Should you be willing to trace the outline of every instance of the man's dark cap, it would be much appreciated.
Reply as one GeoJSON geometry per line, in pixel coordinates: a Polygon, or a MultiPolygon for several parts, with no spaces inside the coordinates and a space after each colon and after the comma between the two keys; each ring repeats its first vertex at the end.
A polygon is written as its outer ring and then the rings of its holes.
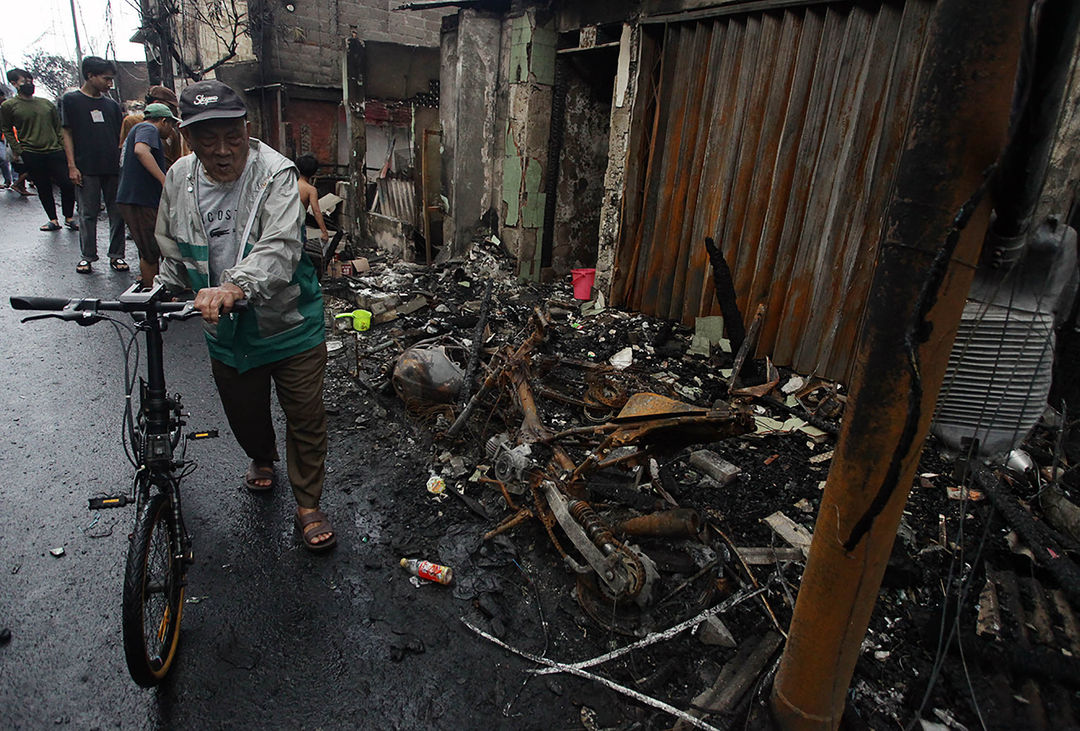
{"type": "Polygon", "coordinates": [[[180,94],[179,107],[182,121],[179,126],[184,127],[199,122],[216,119],[232,119],[246,116],[247,112],[244,102],[232,88],[216,80],[205,80],[185,87],[180,94]]]}

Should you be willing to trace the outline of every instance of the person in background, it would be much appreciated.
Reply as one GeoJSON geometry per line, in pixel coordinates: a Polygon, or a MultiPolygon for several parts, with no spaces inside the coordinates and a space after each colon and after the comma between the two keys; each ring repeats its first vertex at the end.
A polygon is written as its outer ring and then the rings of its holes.
{"type": "Polygon", "coordinates": [[[123,115],[118,103],[106,95],[113,85],[116,70],[113,63],[97,56],[86,56],[82,63],[83,84],[81,88],[63,95],[60,106],[69,178],[78,190],[81,225],[80,236],[81,259],[75,270],[80,273],[91,273],[91,263],[98,260],[97,221],[103,196],[109,219],[109,254],[111,268],[116,271],[126,271],[130,268],[125,259],[125,240],[123,219],[116,205],[116,196],[119,180],[119,158],[118,141],[123,115]]]}
{"type": "MultiPolygon", "coordinates": [[[[169,135],[162,138],[163,148],[167,170],[177,159],[190,152],[184,145],[182,137],[178,129],[173,129],[169,135]]],[[[163,103],[168,107],[174,116],[179,116],[177,95],[172,90],[164,86],[156,85],[149,88],[144,98],[144,104],[163,103]]],[[[143,121],[143,114],[132,110],[123,120],[120,137],[120,146],[123,150],[125,140],[129,132],[134,126],[143,121]]]]}
{"type": "Polygon", "coordinates": [[[140,101],[129,101],[122,105],[124,116],[122,120],[119,138],[120,158],[120,166],[123,167],[125,157],[124,154],[125,143],[128,135],[133,128],[144,120],[144,104],[140,101]]]}
{"type": "Polygon", "coordinates": [[[143,120],[133,128],[125,140],[117,200],[117,204],[139,252],[140,281],[148,286],[157,274],[160,251],[155,239],[157,213],[166,171],[162,139],[175,130],[178,120],[164,103],[151,103],[144,109],[143,120]]]}
{"type": "Polygon", "coordinates": [[[10,160],[12,153],[4,138],[0,135],[0,174],[3,178],[4,184],[0,185],[0,189],[6,189],[11,187],[15,180],[11,166],[10,160]]]}
{"type": "MultiPolygon", "coordinates": [[[[0,172],[4,179],[4,185],[0,187],[12,190],[24,196],[34,195],[24,188],[27,175],[23,166],[12,161],[14,154],[1,129],[0,131],[0,172]]],[[[7,99],[7,91],[0,86],[0,105],[7,99]]]]}
{"type": "MultiPolygon", "coordinates": [[[[299,174],[299,188],[301,205],[306,210],[310,210],[320,230],[320,238],[324,245],[329,241],[329,235],[321,211],[318,194],[313,182],[318,166],[318,160],[312,155],[308,154],[297,158],[296,163],[299,174]]],[[[306,226],[303,232],[302,239],[306,240],[306,226]]]]}
{"type": "MultiPolygon", "coordinates": [[[[179,158],[191,152],[187,147],[178,128],[174,127],[168,136],[162,138],[164,156],[167,170],[179,158]]],[[[145,98],[147,104],[158,102],[165,104],[175,116],[179,118],[178,98],[174,91],[164,86],[156,85],[150,87],[145,98]]]]}
{"type": "Polygon", "coordinates": [[[60,190],[62,210],[68,229],[79,230],[74,218],[75,199],[74,188],[67,174],[59,113],[55,105],[45,99],[34,97],[35,88],[32,74],[24,69],[14,68],[7,71],[7,78],[17,89],[16,96],[0,104],[0,130],[11,148],[15,166],[23,167],[37,189],[39,200],[48,217],[48,222],[39,228],[44,231],[57,231],[61,229],[57,218],[53,187],[54,183],[60,190]]]}
{"type": "MultiPolygon", "coordinates": [[[[0,188],[6,189],[11,187],[14,181],[13,173],[10,162],[12,154],[6,140],[0,132],[0,175],[2,175],[4,182],[0,188]]],[[[7,98],[7,94],[3,88],[0,88],[0,105],[7,98]]]]}

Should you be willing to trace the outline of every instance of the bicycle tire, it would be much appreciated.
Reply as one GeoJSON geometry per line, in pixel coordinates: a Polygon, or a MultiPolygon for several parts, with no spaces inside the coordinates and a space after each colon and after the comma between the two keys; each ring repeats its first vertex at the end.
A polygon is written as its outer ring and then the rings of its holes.
{"type": "Polygon", "coordinates": [[[159,493],[149,498],[138,516],[127,558],[123,594],[122,628],[126,660],[132,678],[140,686],[151,687],[160,683],[169,671],[179,645],[179,631],[184,599],[184,563],[180,555],[180,537],[170,497],[159,493]]]}

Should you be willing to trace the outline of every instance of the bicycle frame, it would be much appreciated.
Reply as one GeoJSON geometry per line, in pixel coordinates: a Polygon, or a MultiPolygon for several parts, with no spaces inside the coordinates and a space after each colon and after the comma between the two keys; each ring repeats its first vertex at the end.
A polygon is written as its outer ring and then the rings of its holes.
{"type": "MultiPolygon", "coordinates": [[[[140,380],[138,417],[127,424],[138,463],[133,483],[133,498],[136,505],[136,516],[148,498],[152,485],[169,495],[181,542],[178,558],[189,564],[193,561],[191,542],[182,518],[181,499],[177,470],[185,466],[186,438],[182,431],[184,424],[180,394],[168,395],[164,371],[164,350],[162,334],[167,328],[164,312],[144,312],[142,317],[135,311],[136,330],[143,332],[146,348],[146,378],[140,380]]],[[[159,285],[146,292],[139,292],[133,287],[119,297],[119,303],[144,306],[161,298],[161,289],[159,285]]]]}
{"type": "MultiPolygon", "coordinates": [[[[90,299],[66,299],[47,297],[12,297],[12,307],[21,310],[46,310],[52,313],[29,317],[23,321],[51,317],[86,325],[95,324],[106,317],[101,312],[114,311],[130,313],[135,322],[136,333],[143,333],[146,346],[146,378],[140,377],[138,414],[132,417],[129,410],[125,419],[128,438],[132,444],[136,469],[131,494],[90,500],[91,509],[119,507],[135,502],[136,514],[149,497],[151,485],[169,495],[182,538],[180,549],[186,562],[190,562],[190,543],[181,518],[178,470],[185,466],[186,438],[183,432],[182,407],[179,394],[170,397],[166,390],[162,333],[167,327],[167,317],[187,318],[196,314],[189,304],[165,302],[165,289],[158,285],[147,291],[140,291],[138,285],[133,285],[114,301],[90,299]]],[[[216,432],[207,432],[205,436],[216,436],[216,432]]]]}
{"type": "MultiPolygon", "coordinates": [[[[170,320],[199,316],[192,303],[167,302],[162,286],[143,292],[134,284],[115,301],[45,297],[11,297],[13,309],[46,311],[22,321],[53,318],[89,326],[108,319],[121,335],[125,361],[124,441],[132,446],[128,456],[136,468],[130,492],[89,499],[90,510],[136,505],[125,570],[121,621],[124,651],[133,680],[144,688],[159,684],[169,671],[178,646],[187,566],[193,562],[191,543],[182,518],[180,483],[194,465],[185,460],[186,440],[218,436],[215,430],[185,434],[180,394],[170,396],[166,390],[163,334],[170,320]],[[141,332],[146,342],[146,377],[139,376],[139,401],[136,414],[132,413],[133,378],[130,371],[130,350],[141,332]],[[110,312],[125,312],[133,316],[134,328],[106,315],[110,312]],[[125,339],[121,327],[130,332],[131,340],[125,339]]],[[[234,307],[241,310],[246,303],[238,302],[234,307]]]]}

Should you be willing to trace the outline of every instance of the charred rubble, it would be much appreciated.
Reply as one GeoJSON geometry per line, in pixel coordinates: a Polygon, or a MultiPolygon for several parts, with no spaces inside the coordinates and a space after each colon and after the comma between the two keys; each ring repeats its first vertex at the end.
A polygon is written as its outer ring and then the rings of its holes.
{"type": "MultiPolygon", "coordinates": [[[[567,284],[521,284],[498,241],[477,242],[467,258],[429,267],[353,251],[345,275],[325,279],[332,363],[328,396],[333,417],[348,415],[359,428],[380,427],[370,459],[410,459],[418,472],[415,481],[395,487],[395,508],[408,518],[388,540],[403,557],[430,559],[455,571],[447,599],[480,642],[490,641],[531,660],[555,693],[560,672],[582,676],[629,697],[600,720],[583,704],[583,726],[730,728],[735,722],[764,723],[769,686],[785,636],[844,408],[844,386],[750,359],[742,366],[715,321],[694,327],[575,300],[567,284]],[[370,329],[356,332],[348,312],[370,311],[370,329]]],[[[994,468],[947,454],[929,439],[851,687],[845,725],[852,727],[1064,727],[1077,722],[1080,635],[1074,610],[1080,600],[1080,522],[1075,505],[1080,474],[1063,449],[1061,415],[1049,410],[1020,453],[994,468]]]]}

